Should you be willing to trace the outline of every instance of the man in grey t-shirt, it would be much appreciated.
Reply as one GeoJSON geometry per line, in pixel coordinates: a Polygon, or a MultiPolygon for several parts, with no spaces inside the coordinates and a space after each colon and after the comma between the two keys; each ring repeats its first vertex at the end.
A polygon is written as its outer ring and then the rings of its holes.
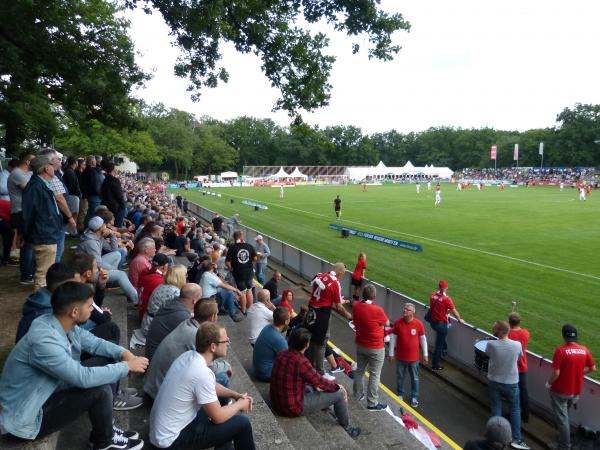
{"type": "Polygon", "coordinates": [[[522,439],[520,409],[517,362],[522,353],[522,348],[519,342],[508,339],[509,325],[506,321],[496,321],[493,327],[493,333],[499,340],[488,341],[485,353],[489,356],[488,377],[491,413],[492,417],[502,415],[502,395],[507,398],[509,406],[509,415],[513,440],[511,444],[513,448],[526,450],[530,448],[522,439]]]}

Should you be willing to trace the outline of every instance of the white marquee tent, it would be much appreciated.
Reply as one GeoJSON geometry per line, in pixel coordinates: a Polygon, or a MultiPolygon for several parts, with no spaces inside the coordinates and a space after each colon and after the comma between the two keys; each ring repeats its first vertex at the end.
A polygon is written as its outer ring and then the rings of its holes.
{"type": "Polygon", "coordinates": [[[368,178],[382,179],[388,176],[395,177],[409,175],[423,175],[432,177],[436,177],[444,179],[450,179],[453,173],[453,171],[447,167],[435,167],[432,165],[427,165],[424,167],[415,167],[409,160],[403,167],[388,167],[381,161],[375,166],[351,167],[347,167],[345,174],[350,180],[362,180],[368,178]]]}
{"type": "Polygon", "coordinates": [[[294,170],[289,176],[291,178],[298,178],[307,179],[307,177],[305,174],[301,173],[297,166],[296,166],[294,170]]]}
{"type": "Polygon", "coordinates": [[[291,177],[290,176],[283,168],[284,167],[280,167],[278,172],[277,173],[270,176],[270,178],[278,179],[291,177]]]}

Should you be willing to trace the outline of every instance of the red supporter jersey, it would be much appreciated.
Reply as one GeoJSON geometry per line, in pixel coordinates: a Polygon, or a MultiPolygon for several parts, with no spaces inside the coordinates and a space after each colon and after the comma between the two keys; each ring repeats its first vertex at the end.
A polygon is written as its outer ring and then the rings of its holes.
{"type": "Polygon", "coordinates": [[[436,291],[431,294],[430,301],[430,306],[432,318],[432,321],[449,322],[448,311],[455,309],[454,305],[451,298],[438,291],[436,291]]]}
{"type": "Polygon", "coordinates": [[[419,338],[425,334],[423,324],[419,319],[414,319],[407,323],[402,317],[394,323],[392,333],[396,335],[395,358],[400,361],[407,362],[414,362],[419,360],[419,338]]]}
{"type": "Polygon", "coordinates": [[[352,274],[352,278],[356,280],[362,280],[363,276],[363,270],[367,267],[366,263],[366,259],[359,259],[353,273],[352,274]]]}
{"type": "Polygon", "coordinates": [[[520,342],[522,347],[522,356],[518,360],[518,373],[524,373],[528,371],[526,352],[528,343],[530,338],[530,334],[528,330],[524,329],[514,330],[510,329],[508,336],[509,339],[520,342]]]}
{"type": "Polygon", "coordinates": [[[593,367],[595,363],[588,349],[584,346],[579,345],[575,343],[571,343],[557,347],[553,355],[552,368],[561,370],[559,376],[551,386],[551,391],[564,395],[580,395],[582,390],[584,371],[584,367],[593,367]]]}
{"type": "Polygon", "coordinates": [[[315,308],[330,307],[335,303],[341,303],[342,296],[341,293],[341,286],[334,273],[320,273],[315,276],[311,282],[312,290],[311,296],[309,301],[309,305],[315,308]]]}
{"type": "Polygon", "coordinates": [[[352,306],[352,313],[356,334],[355,340],[356,344],[369,349],[380,349],[384,347],[384,325],[389,321],[382,307],[375,304],[361,301],[355,301],[352,306]]]}

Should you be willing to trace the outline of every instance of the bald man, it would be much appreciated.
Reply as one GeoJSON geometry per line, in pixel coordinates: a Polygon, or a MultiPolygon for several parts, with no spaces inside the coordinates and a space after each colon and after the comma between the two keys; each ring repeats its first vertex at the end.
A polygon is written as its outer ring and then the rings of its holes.
{"type": "Polygon", "coordinates": [[[199,285],[192,283],[186,283],[180,291],[180,296],[172,300],[163,306],[156,314],[150,326],[146,340],[146,358],[151,359],[156,349],[162,340],[183,321],[189,319],[193,314],[194,306],[202,297],[202,290],[199,285]]]}
{"type": "Polygon", "coordinates": [[[266,289],[260,289],[257,294],[257,302],[251,305],[247,313],[247,317],[245,321],[245,329],[246,335],[251,345],[255,344],[256,340],[264,327],[273,323],[273,312],[275,307],[270,300],[270,292],[266,289]]]}

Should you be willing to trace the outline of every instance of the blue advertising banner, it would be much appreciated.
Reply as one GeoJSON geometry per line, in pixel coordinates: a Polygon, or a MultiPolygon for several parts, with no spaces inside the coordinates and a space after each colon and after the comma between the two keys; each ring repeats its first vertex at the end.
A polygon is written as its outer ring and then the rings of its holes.
{"type": "Polygon", "coordinates": [[[246,205],[254,207],[258,207],[260,209],[268,210],[268,206],[257,203],[250,201],[246,200],[242,200],[241,203],[246,205]]]}
{"type": "Polygon", "coordinates": [[[371,233],[358,230],[351,229],[337,224],[330,224],[329,227],[335,230],[347,230],[350,235],[361,237],[367,239],[373,240],[384,244],[409,250],[417,252],[423,251],[422,246],[418,244],[411,243],[381,236],[371,233]]]}

